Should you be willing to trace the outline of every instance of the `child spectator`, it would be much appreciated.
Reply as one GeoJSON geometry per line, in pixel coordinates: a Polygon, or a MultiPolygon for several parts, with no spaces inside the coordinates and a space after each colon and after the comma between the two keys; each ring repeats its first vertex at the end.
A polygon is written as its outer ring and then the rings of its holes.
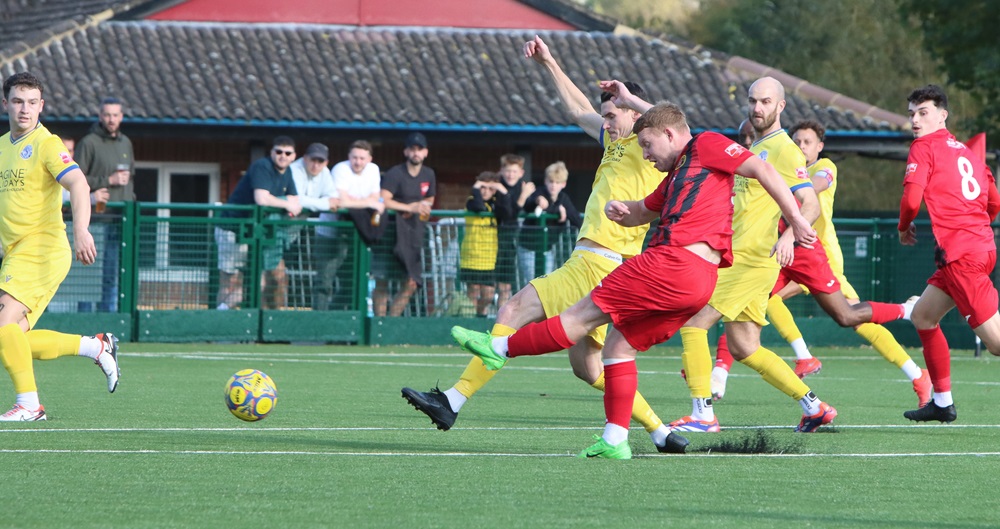
{"type": "Polygon", "coordinates": [[[493,216],[479,216],[484,212],[493,213],[496,202],[496,192],[503,187],[500,177],[497,173],[485,171],[478,175],[467,200],[466,209],[469,213],[465,219],[465,231],[460,250],[460,265],[459,278],[466,286],[468,296],[474,305],[477,317],[486,317],[495,293],[495,268],[497,260],[498,244],[497,219],[493,216]]]}
{"type": "Polygon", "coordinates": [[[536,190],[525,202],[523,208],[525,212],[535,214],[525,219],[518,247],[518,261],[521,277],[527,280],[550,272],[555,269],[556,254],[555,247],[558,242],[561,248],[568,238],[570,243],[575,242],[574,228],[578,230],[582,224],[582,218],[567,194],[561,192],[567,186],[568,170],[563,162],[559,161],[548,166],[545,171],[545,188],[536,190]],[[543,254],[545,259],[544,269],[540,271],[536,270],[536,256],[539,252],[543,254]],[[542,225],[539,218],[542,214],[558,215],[558,220],[549,219],[542,225]]]}
{"type": "Polygon", "coordinates": [[[495,211],[498,227],[498,256],[496,266],[496,275],[498,291],[498,306],[502,306],[512,296],[512,284],[516,283],[517,269],[516,265],[517,251],[516,241],[519,229],[518,215],[528,198],[535,190],[535,184],[529,180],[523,182],[525,160],[521,155],[505,154],[500,159],[500,172],[502,189],[498,189],[495,211]]]}

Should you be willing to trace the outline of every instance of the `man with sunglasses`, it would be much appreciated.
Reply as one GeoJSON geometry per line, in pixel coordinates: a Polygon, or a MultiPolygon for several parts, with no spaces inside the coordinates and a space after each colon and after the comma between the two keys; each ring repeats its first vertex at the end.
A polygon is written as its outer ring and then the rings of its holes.
{"type": "MultiPolygon", "coordinates": [[[[295,159],[295,143],[289,136],[279,136],[274,139],[270,155],[253,162],[235,187],[227,201],[231,205],[257,205],[285,209],[290,216],[297,216],[302,209],[289,167],[295,159]]],[[[215,237],[218,248],[218,260],[219,276],[218,309],[223,310],[240,307],[243,299],[242,269],[246,267],[247,245],[238,243],[236,234],[239,229],[239,224],[216,226],[215,237]]],[[[262,293],[262,306],[266,308],[276,308],[284,298],[284,286],[286,282],[281,244],[264,250],[263,268],[265,272],[265,287],[262,293]]],[[[220,213],[222,218],[246,218],[251,216],[251,211],[239,211],[227,210],[220,213]]]]}

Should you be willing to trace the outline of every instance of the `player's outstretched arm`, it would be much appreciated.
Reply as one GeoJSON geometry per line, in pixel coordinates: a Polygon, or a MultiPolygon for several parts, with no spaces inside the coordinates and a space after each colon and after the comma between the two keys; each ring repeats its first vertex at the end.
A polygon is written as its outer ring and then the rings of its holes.
{"type": "Polygon", "coordinates": [[[586,96],[568,77],[553,57],[547,45],[537,34],[534,39],[524,43],[523,50],[524,56],[533,60],[547,69],[560,97],[573,121],[579,125],[586,133],[595,139],[600,140],[603,129],[603,118],[594,108],[586,96]]]}
{"type": "Polygon", "coordinates": [[[657,212],[652,211],[645,207],[644,201],[621,201],[611,200],[606,205],[604,210],[607,217],[611,220],[623,226],[631,227],[649,224],[658,217],[657,212]]]}
{"type": "Polygon", "coordinates": [[[777,171],[773,166],[755,156],[747,159],[738,168],[736,173],[751,178],[757,179],[768,193],[778,204],[784,217],[792,229],[797,243],[804,246],[809,247],[816,241],[816,234],[809,221],[802,215],[791,191],[777,171]]]}
{"type": "Polygon", "coordinates": [[[84,174],[80,169],[73,169],[60,179],[60,184],[70,192],[70,200],[73,218],[74,252],[77,260],[86,265],[94,264],[96,258],[96,248],[93,237],[89,231],[89,227],[91,216],[90,187],[84,174]]]}

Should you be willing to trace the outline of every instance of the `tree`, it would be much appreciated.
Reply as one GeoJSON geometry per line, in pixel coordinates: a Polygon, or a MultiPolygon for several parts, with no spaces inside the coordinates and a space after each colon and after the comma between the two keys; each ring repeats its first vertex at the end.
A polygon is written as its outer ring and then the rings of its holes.
{"type": "Polygon", "coordinates": [[[946,0],[902,0],[900,10],[902,14],[919,25],[923,34],[925,47],[939,62],[939,68],[956,87],[968,91],[981,106],[981,111],[972,121],[977,130],[987,130],[989,143],[994,147],[1000,146],[1000,48],[997,44],[997,25],[1000,20],[1000,3],[988,0],[958,2],[946,0]]]}

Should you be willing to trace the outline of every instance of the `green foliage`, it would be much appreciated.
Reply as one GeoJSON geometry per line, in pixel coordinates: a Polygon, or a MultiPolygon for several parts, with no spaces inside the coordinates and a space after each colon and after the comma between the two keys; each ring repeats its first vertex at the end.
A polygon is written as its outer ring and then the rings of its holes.
{"type": "Polygon", "coordinates": [[[971,121],[978,130],[986,130],[992,146],[1000,145],[1000,59],[1000,46],[998,46],[997,31],[1000,20],[1000,2],[986,0],[957,2],[948,0],[901,0],[901,12],[917,23],[924,34],[925,46],[940,62],[940,68],[954,86],[970,92],[982,106],[982,111],[971,121]]]}
{"type": "Polygon", "coordinates": [[[693,18],[688,28],[688,37],[694,41],[727,53],[746,57],[805,79],[812,83],[894,112],[905,114],[905,96],[914,88],[935,79],[934,63],[922,49],[919,32],[900,15],[895,1],[865,0],[845,0],[834,2],[815,2],[799,0],[709,0],[703,3],[701,16],[693,18]]]}

